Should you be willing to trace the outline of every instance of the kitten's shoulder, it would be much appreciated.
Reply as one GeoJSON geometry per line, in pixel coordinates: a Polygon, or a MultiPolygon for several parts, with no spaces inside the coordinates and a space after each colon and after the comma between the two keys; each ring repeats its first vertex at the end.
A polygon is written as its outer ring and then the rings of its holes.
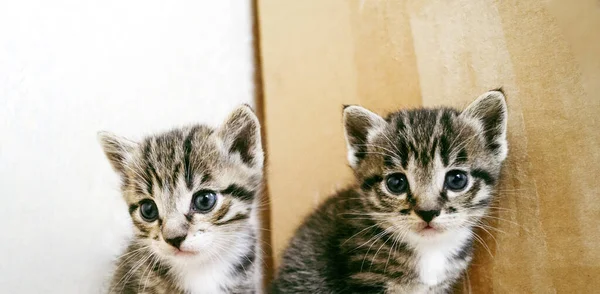
{"type": "Polygon", "coordinates": [[[323,218],[333,220],[339,217],[339,215],[348,211],[356,210],[360,208],[360,203],[361,194],[358,192],[356,187],[351,186],[337,192],[331,196],[327,198],[324,202],[319,205],[316,210],[307,217],[305,221],[314,218],[320,219],[323,218]]]}

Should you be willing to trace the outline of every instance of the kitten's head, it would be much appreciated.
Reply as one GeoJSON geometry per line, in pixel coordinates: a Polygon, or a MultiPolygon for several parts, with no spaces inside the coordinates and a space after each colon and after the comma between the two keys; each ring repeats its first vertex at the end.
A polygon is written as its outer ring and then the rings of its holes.
{"type": "Polygon", "coordinates": [[[257,118],[250,108],[244,105],[235,110],[219,128],[214,129],[201,125],[174,130],[146,138],[138,143],[106,133],[100,133],[99,138],[105,153],[116,172],[121,176],[123,195],[136,230],[135,241],[138,246],[146,246],[159,257],[174,263],[218,259],[221,253],[236,244],[255,241],[253,227],[257,225],[256,213],[257,197],[262,181],[263,154],[260,137],[260,126],[257,118]]]}
{"type": "Polygon", "coordinates": [[[357,106],[344,107],[344,120],[349,162],[354,171],[364,196],[363,202],[370,215],[389,230],[411,240],[421,241],[434,240],[471,229],[485,213],[490,204],[502,164],[507,155],[506,127],[507,121],[507,110],[504,94],[500,91],[490,91],[479,97],[462,112],[448,108],[403,110],[391,114],[385,119],[367,109],[357,106]]]}

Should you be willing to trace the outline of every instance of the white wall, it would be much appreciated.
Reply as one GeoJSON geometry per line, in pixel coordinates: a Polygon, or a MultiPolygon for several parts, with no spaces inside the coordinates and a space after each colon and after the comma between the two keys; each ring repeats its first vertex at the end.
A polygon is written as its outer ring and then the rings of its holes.
{"type": "Polygon", "coordinates": [[[112,259],[117,256],[130,231],[127,210],[120,196],[117,176],[110,168],[96,140],[96,131],[105,130],[136,138],[151,132],[189,123],[219,123],[234,106],[253,101],[251,8],[249,0],[206,1],[112,0],[21,0],[17,1],[0,1],[0,202],[0,293],[100,293],[110,272],[112,259]]]}

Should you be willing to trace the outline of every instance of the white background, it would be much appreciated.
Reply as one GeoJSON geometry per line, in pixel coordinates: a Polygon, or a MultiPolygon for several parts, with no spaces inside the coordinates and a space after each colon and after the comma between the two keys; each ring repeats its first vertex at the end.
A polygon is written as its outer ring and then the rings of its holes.
{"type": "Polygon", "coordinates": [[[0,293],[102,293],[111,272],[112,262],[124,245],[131,230],[127,209],[119,193],[118,177],[111,169],[96,140],[96,131],[103,130],[134,138],[180,125],[201,122],[216,125],[239,103],[253,101],[251,8],[249,0],[189,1],[127,0],[27,0],[11,1],[0,1],[0,220],[0,293]]]}

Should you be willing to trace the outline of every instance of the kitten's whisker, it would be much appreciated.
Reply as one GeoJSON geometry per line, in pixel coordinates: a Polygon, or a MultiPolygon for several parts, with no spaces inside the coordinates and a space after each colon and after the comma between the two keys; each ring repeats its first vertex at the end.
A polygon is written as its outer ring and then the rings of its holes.
{"type": "Polygon", "coordinates": [[[481,220],[480,220],[476,222],[470,222],[471,224],[476,225],[484,226],[485,228],[490,229],[496,231],[500,233],[507,234],[507,233],[501,230],[487,224],[486,224],[481,220]]]}
{"type": "Polygon", "coordinates": [[[144,285],[143,290],[140,292],[139,291],[143,283],[139,283],[138,288],[138,292],[142,294],[145,290],[147,282],[151,272],[150,271],[156,259],[156,257],[153,252],[151,255],[151,258],[149,264],[148,262],[146,268],[142,273],[141,277],[140,278],[140,282],[145,279],[144,278],[147,272],[147,277],[146,281],[143,285],[144,285]]]}
{"type": "Polygon", "coordinates": [[[395,238],[394,237],[392,245],[388,253],[388,258],[387,256],[386,263],[384,269],[384,273],[386,273],[389,262],[391,255],[394,250],[395,244],[397,243],[397,239],[395,238]]]}
{"type": "MultiPolygon", "coordinates": [[[[369,270],[372,268],[373,263],[374,263],[377,256],[379,252],[393,236],[394,235],[388,232],[390,235],[382,244],[376,252],[373,257],[371,261],[371,264],[369,270]]],[[[386,231],[385,229],[384,231],[386,231]]]]}
{"type": "Polygon", "coordinates": [[[368,150],[363,153],[370,154],[379,154],[384,156],[388,156],[399,161],[401,161],[400,155],[399,152],[396,147],[392,144],[396,150],[397,151],[393,151],[384,147],[380,145],[368,144],[357,144],[356,146],[372,147],[376,150],[368,150]],[[377,149],[380,149],[384,151],[383,153],[378,152],[377,149]]]}
{"type": "Polygon", "coordinates": [[[133,255],[127,254],[124,256],[130,256],[121,261],[119,258],[119,262],[120,264],[112,271],[116,272],[123,266],[128,264],[128,260],[129,261],[145,253],[144,251],[139,251],[142,249],[147,249],[145,248],[140,248],[140,249],[135,251],[133,255]]]}
{"type": "Polygon", "coordinates": [[[117,257],[116,258],[116,259],[120,259],[130,255],[136,252],[138,252],[145,249],[146,249],[150,247],[149,245],[147,246],[141,247],[129,252],[127,252],[117,257]]]}
{"type": "Polygon", "coordinates": [[[471,234],[475,239],[476,240],[485,248],[488,253],[489,253],[490,257],[494,258],[493,253],[492,255],[491,250],[488,246],[483,239],[474,232],[471,232],[471,234]]]}
{"type": "Polygon", "coordinates": [[[134,268],[130,269],[130,270],[126,276],[127,277],[123,284],[121,288],[121,292],[123,292],[124,287],[126,286],[129,281],[141,266],[142,266],[151,258],[153,254],[152,253],[138,263],[134,268]]]}
{"type": "Polygon", "coordinates": [[[467,284],[468,293],[471,294],[472,294],[472,292],[470,280],[468,271],[468,267],[465,271],[466,278],[467,284]]]}
{"type": "Polygon", "coordinates": [[[341,245],[342,247],[345,244],[351,239],[361,233],[368,229],[370,229],[378,225],[379,224],[373,224],[375,225],[368,226],[368,227],[363,229],[357,233],[353,235],[349,238],[344,241],[341,245]]]}
{"type": "MultiPolygon", "coordinates": [[[[373,151],[366,151],[362,153],[367,154],[374,154],[384,156],[392,156],[390,155],[385,153],[373,151]]],[[[394,157],[395,158],[399,160],[398,158],[394,157]]]]}
{"type": "Polygon", "coordinates": [[[490,232],[479,222],[474,222],[470,223],[470,225],[476,228],[482,229],[484,231],[493,239],[496,245],[496,247],[498,247],[498,243],[494,235],[490,232]]]}
{"type": "Polygon", "coordinates": [[[502,218],[489,215],[486,215],[485,218],[491,219],[504,221],[511,224],[515,225],[523,229],[528,232],[529,231],[520,224],[516,222],[502,218]]]}
{"type": "Polygon", "coordinates": [[[488,208],[487,206],[487,209],[492,210],[502,211],[517,212],[515,211],[517,210],[508,208],[500,207],[489,206],[488,208]]]}
{"type": "MultiPolygon", "coordinates": [[[[123,292],[124,287],[129,280],[130,276],[143,264],[147,257],[142,257],[139,261],[126,272],[116,284],[115,283],[109,292],[109,293],[113,293],[112,290],[123,282],[123,285],[120,290],[119,293],[123,292]]],[[[151,254],[147,255],[150,256],[150,255],[151,254]]]]}
{"type": "Polygon", "coordinates": [[[388,155],[391,156],[398,156],[395,151],[393,151],[380,145],[372,144],[356,144],[356,146],[370,147],[378,149],[382,149],[384,151],[389,152],[388,155]]]}

